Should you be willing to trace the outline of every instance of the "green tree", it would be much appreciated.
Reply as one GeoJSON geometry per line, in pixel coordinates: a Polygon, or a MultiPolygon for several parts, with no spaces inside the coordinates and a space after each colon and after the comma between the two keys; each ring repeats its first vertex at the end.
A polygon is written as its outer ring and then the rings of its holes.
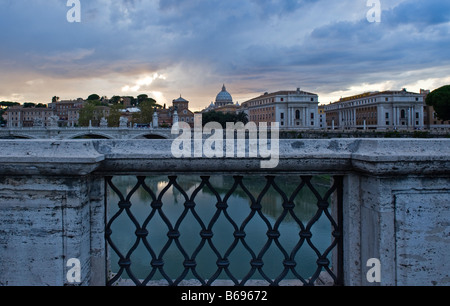
{"type": "Polygon", "coordinates": [[[209,112],[203,113],[202,117],[202,121],[203,125],[207,125],[205,124],[212,122],[216,122],[220,123],[224,128],[226,124],[226,121],[225,114],[221,112],[211,111],[209,112]]]}
{"type": "Polygon", "coordinates": [[[120,110],[121,110],[125,107],[123,105],[119,103],[120,104],[114,104],[110,106],[110,110],[108,118],[107,117],[109,127],[118,127],[120,122],[121,113],[120,110]]]}
{"type": "Polygon", "coordinates": [[[139,95],[137,97],[137,104],[135,105],[139,106],[140,103],[148,100],[149,99],[148,96],[149,95],[143,94],[139,95]]]}
{"type": "Polygon", "coordinates": [[[17,102],[2,101],[1,103],[0,101],[0,106],[9,107],[13,106],[17,106],[21,104],[17,102]]]}
{"type": "Polygon", "coordinates": [[[56,96],[54,96],[53,98],[52,96],[52,101],[53,103],[58,102],[60,98],[56,96]]]}
{"type": "Polygon", "coordinates": [[[82,109],[80,110],[79,115],[79,126],[85,127],[89,126],[89,122],[92,120],[95,120],[95,114],[96,104],[91,101],[85,103],[82,109]]]}
{"type": "Polygon", "coordinates": [[[36,106],[36,104],[31,102],[25,102],[23,105],[24,108],[32,108],[36,106]]]}
{"type": "Polygon", "coordinates": [[[100,100],[100,96],[96,94],[92,94],[86,99],[89,101],[98,101],[100,100]]]}
{"type": "Polygon", "coordinates": [[[0,125],[4,125],[5,124],[6,126],[6,120],[4,120],[3,115],[6,111],[5,109],[1,109],[0,107],[0,125]]]}
{"type": "Polygon", "coordinates": [[[138,113],[134,113],[132,117],[132,124],[138,123],[139,124],[149,124],[152,122],[153,118],[154,109],[157,105],[155,100],[150,98],[145,98],[144,100],[140,102],[138,107],[141,111],[138,113]]]}
{"type": "Polygon", "coordinates": [[[245,124],[247,124],[249,121],[248,115],[244,112],[241,112],[236,115],[236,122],[241,122],[245,124]]]}
{"type": "Polygon", "coordinates": [[[226,124],[229,123],[243,122],[245,124],[249,123],[248,122],[248,117],[246,113],[242,112],[238,114],[232,113],[227,113],[212,111],[204,113],[203,113],[202,117],[202,121],[203,125],[205,125],[210,122],[217,122],[221,124],[223,128],[226,128],[226,124]]]}
{"type": "Polygon", "coordinates": [[[437,89],[433,91],[427,96],[426,100],[426,104],[433,107],[439,119],[445,121],[450,120],[450,85],[446,85],[437,89]]]}
{"type": "Polygon", "coordinates": [[[123,102],[121,102],[121,97],[119,96],[114,96],[110,99],[110,103],[113,104],[118,104],[122,103],[123,105],[123,102]]]}

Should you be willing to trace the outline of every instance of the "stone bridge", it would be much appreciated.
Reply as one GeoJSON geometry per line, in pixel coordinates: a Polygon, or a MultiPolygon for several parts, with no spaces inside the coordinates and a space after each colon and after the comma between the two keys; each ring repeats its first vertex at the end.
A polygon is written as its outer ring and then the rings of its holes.
{"type": "Polygon", "coordinates": [[[50,127],[46,128],[34,128],[0,128],[0,139],[54,139],[58,140],[87,138],[104,139],[173,139],[177,135],[172,135],[170,129],[156,128],[158,129],[138,128],[103,128],[95,127],[77,128],[73,127],[69,128],[54,128],[50,127]]]}

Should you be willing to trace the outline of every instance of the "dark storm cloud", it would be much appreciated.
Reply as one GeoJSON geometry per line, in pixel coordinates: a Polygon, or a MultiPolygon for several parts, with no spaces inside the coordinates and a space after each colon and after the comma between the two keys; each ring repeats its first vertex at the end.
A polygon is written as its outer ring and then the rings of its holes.
{"type": "Polygon", "coordinates": [[[293,86],[298,82],[314,88],[345,88],[359,82],[380,82],[395,76],[396,72],[446,66],[449,62],[450,35],[449,30],[450,2],[434,0],[425,1],[413,0],[382,2],[382,23],[371,23],[366,20],[366,0],[345,0],[337,2],[332,0],[183,0],[161,0],[157,1],[131,0],[114,1],[110,0],[82,1],[82,23],[67,23],[66,16],[68,8],[65,0],[0,1],[0,70],[13,68],[24,74],[30,73],[62,78],[89,78],[113,74],[134,75],[147,71],[153,72],[188,65],[208,70],[210,74],[203,84],[221,80],[240,82],[245,90],[293,86]],[[211,80],[211,75],[218,79],[211,80]]]}

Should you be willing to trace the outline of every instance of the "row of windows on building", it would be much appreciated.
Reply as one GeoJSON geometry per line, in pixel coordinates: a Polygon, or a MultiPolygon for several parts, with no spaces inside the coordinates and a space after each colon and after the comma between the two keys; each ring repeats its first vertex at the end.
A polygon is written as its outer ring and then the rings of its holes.
{"type": "Polygon", "coordinates": [[[273,113],[267,113],[269,114],[252,115],[251,114],[249,119],[252,121],[270,120],[271,120],[275,119],[275,114],[273,113]]]}
{"type": "MultiPolygon", "coordinates": [[[[345,103],[339,104],[337,104],[332,108],[329,109],[336,109],[350,107],[355,106],[362,105],[379,102],[382,102],[383,99],[381,97],[380,100],[377,100],[377,98],[373,98],[369,99],[361,100],[345,103]]],[[[384,101],[387,102],[391,101],[390,98],[386,97],[385,99],[384,97],[384,101]]],[[[415,97],[415,101],[418,102],[419,102],[419,97],[415,97]]]]}
{"type": "MultiPolygon", "coordinates": [[[[400,125],[405,126],[406,124],[406,122],[405,121],[401,121],[400,124],[400,125]]],[[[390,121],[386,121],[385,123],[388,127],[389,126],[391,122],[390,121]]],[[[418,126],[420,122],[419,121],[415,121],[415,125],[418,126]]],[[[377,124],[377,122],[375,122],[372,124],[377,124]]]]}
{"type": "Polygon", "coordinates": [[[272,99],[268,99],[255,101],[250,101],[248,104],[248,106],[254,106],[267,104],[276,102],[275,101],[273,97],[272,99]]]}
{"type": "MultiPolygon", "coordinates": [[[[405,110],[401,110],[400,113],[400,119],[406,119],[406,112],[405,110]]],[[[390,117],[390,113],[386,112],[385,115],[385,119],[389,119],[390,117]]],[[[415,113],[415,118],[418,119],[420,118],[420,113],[418,112],[415,113]]],[[[435,117],[435,114],[434,115],[435,117]]]]}
{"type": "MultiPolygon", "coordinates": [[[[285,126],[285,125],[284,121],[281,121],[280,124],[280,126],[285,126]]],[[[311,126],[315,126],[315,122],[313,121],[311,121],[310,124],[311,126]]],[[[295,124],[296,126],[300,126],[300,122],[298,120],[295,124]]]]}
{"type": "Polygon", "coordinates": [[[195,121],[194,117],[181,117],[178,119],[182,122],[195,122],[195,121]]]}
{"type": "MultiPolygon", "coordinates": [[[[268,104],[273,103],[275,103],[275,98],[268,98],[270,99],[265,99],[261,100],[253,101],[248,102],[248,106],[255,106],[268,104]]],[[[279,97],[280,102],[285,102],[285,98],[281,97],[280,99],[279,97]]],[[[314,98],[310,98],[310,101],[313,102],[315,101],[314,98]]]]}
{"type": "Polygon", "coordinates": [[[270,111],[274,111],[275,109],[275,107],[262,107],[264,108],[259,108],[250,110],[251,113],[260,113],[270,111]]]}
{"type": "MultiPolygon", "coordinates": [[[[296,110],[295,113],[295,118],[296,120],[300,120],[301,115],[300,110],[296,110]]],[[[280,117],[282,120],[286,118],[285,117],[284,113],[280,113],[280,117]]],[[[315,114],[313,113],[311,113],[310,117],[313,121],[315,118],[315,114]]]]}

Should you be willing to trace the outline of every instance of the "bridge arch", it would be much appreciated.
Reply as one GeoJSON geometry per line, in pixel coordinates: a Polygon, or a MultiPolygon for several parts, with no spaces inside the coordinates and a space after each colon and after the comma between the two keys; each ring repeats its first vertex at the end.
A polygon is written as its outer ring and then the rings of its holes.
{"type": "Polygon", "coordinates": [[[98,132],[92,132],[86,131],[84,132],[79,133],[72,135],[71,135],[67,138],[72,139],[78,139],[82,138],[83,139],[87,138],[94,139],[114,139],[116,138],[112,136],[104,133],[98,132]]]}
{"type": "Polygon", "coordinates": [[[11,133],[11,134],[5,137],[4,139],[27,139],[31,140],[33,139],[37,139],[40,137],[35,137],[30,135],[19,133],[11,133]]]}
{"type": "Polygon", "coordinates": [[[132,139],[171,139],[166,135],[161,133],[155,132],[145,132],[147,133],[142,133],[133,137],[132,139]]]}

